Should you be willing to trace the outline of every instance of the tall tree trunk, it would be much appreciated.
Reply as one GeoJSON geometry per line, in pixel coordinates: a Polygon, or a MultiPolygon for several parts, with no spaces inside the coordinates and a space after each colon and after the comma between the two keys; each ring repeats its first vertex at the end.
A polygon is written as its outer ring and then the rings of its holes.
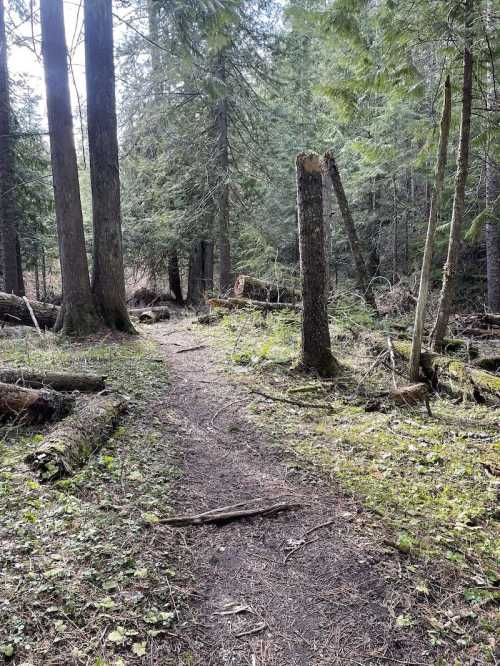
{"type": "Polygon", "coordinates": [[[443,273],[443,281],[437,316],[431,336],[431,346],[433,351],[441,351],[456,291],[457,274],[461,243],[461,235],[464,212],[465,192],[468,173],[472,98],[473,66],[473,22],[474,0],[466,0],[464,11],[464,35],[465,39],[463,63],[462,111],[459,143],[457,157],[457,168],[455,180],[455,189],[447,258],[443,273]]]}
{"type": "Polygon", "coordinates": [[[316,370],[322,376],[334,376],[340,367],[332,354],[327,311],[325,237],[322,197],[322,170],[318,155],[300,153],[296,160],[297,198],[303,305],[302,332],[302,360],[304,367],[316,370]]]}
{"type": "Polygon", "coordinates": [[[438,152],[435,174],[435,182],[432,194],[428,225],[420,278],[419,292],[416,310],[409,369],[409,376],[411,381],[419,381],[420,375],[419,371],[424,323],[432,266],[432,259],[434,247],[434,239],[440,207],[444,182],[451,117],[451,85],[449,75],[445,83],[443,107],[441,116],[438,152]]]}
{"type": "MultiPolygon", "coordinates": [[[[229,198],[229,149],[228,126],[229,121],[227,99],[223,92],[216,105],[216,120],[215,124],[217,148],[217,166],[218,176],[217,209],[220,285],[221,294],[227,291],[232,287],[232,274],[230,239],[229,198]]],[[[225,52],[221,51],[218,55],[215,74],[220,83],[221,88],[225,87],[227,79],[225,52]]]]}
{"type": "Polygon", "coordinates": [[[187,302],[193,305],[197,305],[202,301],[203,285],[203,254],[202,241],[197,240],[193,242],[190,255],[188,281],[188,285],[187,302]]]}
{"type": "Polygon", "coordinates": [[[212,291],[214,286],[214,249],[213,242],[209,240],[202,240],[202,246],[203,250],[202,254],[203,258],[203,286],[204,292],[212,291]]]}
{"type": "Polygon", "coordinates": [[[67,334],[85,335],[93,332],[98,328],[99,322],[95,309],[91,292],[85,244],[76,154],[74,140],[67,65],[67,52],[65,38],[63,0],[41,0],[40,9],[42,36],[42,48],[45,74],[55,206],[59,243],[63,293],[63,305],[57,327],[67,334]]]}
{"type": "Polygon", "coordinates": [[[37,302],[41,300],[40,287],[40,285],[39,264],[38,255],[38,249],[36,254],[34,262],[35,282],[35,288],[37,302]]]}
{"type": "Polygon", "coordinates": [[[331,279],[330,263],[331,259],[332,233],[331,228],[332,206],[331,198],[332,186],[332,182],[326,164],[323,164],[322,173],[322,189],[323,215],[325,230],[325,242],[326,264],[326,278],[327,292],[329,292],[331,279]]]}
{"type": "Polygon", "coordinates": [[[393,259],[392,282],[394,285],[398,280],[398,240],[399,242],[398,233],[398,222],[397,199],[397,194],[396,181],[394,176],[392,180],[393,194],[393,259]]]}
{"type": "Polygon", "coordinates": [[[172,251],[168,257],[168,275],[170,291],[171,291],[175,298],[176,303],[182,305],[184,302],[182,291],[180,272],[179,266],[178,255],[176,251],[172,251]]]}
{"type": "Polygon", "coordinates": [[[88,129],[94,234],[92,290],[97,308],[104,321],[110,328],[131,333],[135,332],[129,317],[126,304],[121,224],[120,187],[115,93],[115,78],[113,53],[112,0],[84,0],[85,33],[85,58],[86,68],[88,129]]]}
{"type": "Polygon", "coordinates": [[[42,244],[41,252],[42,274],[42,301],[47,301],[47,281],[46,264],[46,260],[45,249],[42,244]]]}
{"type": "Polygon", "coordinates": [[[162,92],[162,85],[161,81],[162,75],[162,71],[161,52],[158,46],[159,40],[159,9],[158,0],[147,0],[148,25],[150,41],[152,81],[155,101],[158,101],[162,92]]]}
{"type": "Polygon", "coordinates": [[[325,154],[324,160],[330,176],[339,207],[344,228],[348,239],[351,252],[355,266],[357,286],[369,305],[376,310],[376,305],[374,295],[370,283],[357,233],[347,199],[333,153],[330,151],[325,154]]]}
{"type": "Polygon", "coordinates": [[[16,255],[17,277],[18,291],[18,295],[23,296],[25,295],[25,289],[23,273],[22,266],[22,262],[21,247],[18,233],[16,232],[16,255]]]}
{"type": "MultiPolygon", "coordinates": [[[[489,121],[491,136],[488,142],[486,161],[486,207],[489,211],[488,218],[486,222],[487,280],[487,299],[489,311],[500,312],[500,165],[495,158],[494,128],[498,122],[498,116],[500,110],[495,83],[495,62],[489,62],[488,67],[488,91],[487,96],[489,121]]],[[[491,40],[495,40],[496,30],[496,18],[492,4],[492,0],[489,0],[487,6],[487,29],[491,40]]],[[[490,58],[495,57],[494,52],[490,58]]]]}
{"type": "Polygon", "coordinates": [[[0,186],[1,252],[3,268],[4,291],[21,296],[24,292],[24,286],[19,282],[20,270],[16,248],[17,233],[16,228],[15,175],[15,159],[12,130],[10,101],[9,78],[7,55],[7,46],[4,15],[4,0],[0,0],[0,186]]]}

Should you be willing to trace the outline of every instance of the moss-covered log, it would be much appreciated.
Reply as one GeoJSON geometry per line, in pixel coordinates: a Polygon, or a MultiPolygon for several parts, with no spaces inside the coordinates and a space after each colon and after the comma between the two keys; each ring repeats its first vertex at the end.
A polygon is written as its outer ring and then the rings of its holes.
{"type": "Polygon", "coordinates": [[[61,421],[40,445],[26,457],[26,462],[38,471],[43,480],[51,480],[64,476],[71,475],[87,461],[91,455],[101,447],[111,435],[117,423],[119,417],[126,408],[126,400],[121,396],[102,396],[85,402],[72,415],[61,421]]]}
{"type": "Polygon", "coordinates": [[[18,420],[24,423],[40,423],[49,420],[59,419],[70,411],[74,401],[70,396],[64,396],[53,391],[27,388],[7,383],[0,383],[0,420],[18,420]]]}
{"type": "MultiPolygon", "coordinates": [[[[21,298],[12,294],[0,292],[0,320],[13,324],[21,324],[33,327],[34,323],[25,301],[21,298]]],[[[41,329],[50,329],[54,327],[60,308],[57,306],[37,301],[30,301],[30,305],[41,329]]]]}
{"type": "MultiPolygon", "coordinates": [[[[421,356],[420,364],[426,378],[434,385],[442,388],[453,395],[458,395],[464,398],[471,398],[479,402],[496,403],[500,400],[500,378],[482,369],[465,364],[451,357],[437,354],[432,352],[424,352],[421,356]]],[[[393,341],[394,351],[407,361],[410,357],[411,347],[409,343],[401,341],[393,341]]]]}
{"type": "Polygon", "coordinates": [[[0,367],[0,382],[38,389],[49,388],[58,391],[67,392],[78,391],[88,393],[92,393],[102,391],[105,387],[105,376],[100,375],[54,372],[34,371],[28,368],[8,368],[0,367]]]}
{"type": "Polygon", "coordinates": [[[483,357],[477,360],[475,364],[478,368],[492,372],[497,372],[500,368],[500,356],[491,356],[489,357],[483,357]]]}
{"type": "Polygon", "coordinates": [[[253,300],[244,298],[230,298],[224,299],[212,298],[214,299],[209,299],[208,304],[213,307],[218,307],[232,310],[233,309],[252,308],[268,312],[286,310],[300,311],[302,309],[300,305],[292,303],[280,303],[253,300]]]}
{"type": "Polygon", "coordinates": [[[259,301],[278,302],[282,303],[287,302],[295,303],[300,301],[302,297],[301,291],[288,286],[283,286],[261,280],[251,276],[243,275],[239,275],[235,283],[234,290],[235,297],[247,298],[259,301]]]}

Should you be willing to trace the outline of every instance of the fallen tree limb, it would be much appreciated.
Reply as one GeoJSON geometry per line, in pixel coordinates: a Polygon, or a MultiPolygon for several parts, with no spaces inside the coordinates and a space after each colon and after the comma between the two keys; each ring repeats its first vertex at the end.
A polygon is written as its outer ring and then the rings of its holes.
{"type": "Polygon", "coordinates": [[[72,474],[87,461],[92,454],[102,446],[112,433],[119,417],[126,408],[126,400],[121,396],[101,396],[87,401],[76,411],[56,426],[53,430],[35,450],[26,457],[25,461],[38,471],[43,480],[51,480],[72,474]]]}
{"type": "Polygon", "coordinates": [[[74,402],[73,398],[48,390],[37,390],[29,388],[24,388],[10,383],[0,383],[0,420],[22,419],[23,423],[40,423],[49,420],[60,418],[69,412],[74,402]]]}
{"type": "Polygon", "coordinates": [[[32,311],[31,313],[24,299],[13,294],[9,294],[4,292],[0,292],[0,320],[8,322],[12,324],[21,324],[34,327],[34,321],[37,321],[41,329],[51,329],[55,324],[60,308],[57,306],[37,301],[28,301],[32,311]]]}
{"type": "Polygon", "coordinates": [[[287,286],[282,286],[247,275],[239,275],[235,282],[234,291],[235,296],[259,301],[276,302],[284,302],[288,301],[292,302],[302,301],[302,295],[300,290],[287,286]]]}
{"type": "Polygon", "coordinates": [[[274,396],[266,393],[257,389],[253,389],[250,393],[256,394],[268,399],[293,405],[306,408],[313,408],[332,409],[332,405],[329,403],[312,403],[294,400],[287,398],[278,396],[274,396]]]}
{"type": "Polygon", "coordinates": [[[267,312],[286,310],[301,311],[302,307],[301,305],[292,303],[276,303],[254,300],[243,298],[232,298],[222,299],[214,298],[208,300],[208,304],[212,307],[216,307],[225,308],[231,310],[235,309],[250,308],[267,312]]]}
{"type": "Polygon", "coordinates": [[[209,313],[199,316],[196,320],[198,324],[205,325],[209,325],[217,323],[224,317],[223,313],[218,311],[209,313]]]}
{"type": "Polygon", "coordinates": [[[195,351],[200,350],[206,348],[206,345],[197,345],[192,347],[180,349],[175,352],[177,354],[195,351]]]}
{"type": "Polygon", "coordinates": [[[81,374],[35,371],[28,368],[4,368],[0,367],[0,382],[38,389],[45,388],[49,388],[57,391],[68,392],[77,391],[89,393],[102,391],[105,387],[105,376],[94,375],[90,374],[81,374]]]}
{"type": "Polygon", "coordinates": [[[189,516],[177,516],[160,520],[161,523],[179,527],[191,525],[200,525],[212,523],[221,523],[259,515],[268,517],[284,511],[292,510],[301,506],[299,503],[281,502],[270,506],[259,508],[217,513],[206,513],[189,516]]]}

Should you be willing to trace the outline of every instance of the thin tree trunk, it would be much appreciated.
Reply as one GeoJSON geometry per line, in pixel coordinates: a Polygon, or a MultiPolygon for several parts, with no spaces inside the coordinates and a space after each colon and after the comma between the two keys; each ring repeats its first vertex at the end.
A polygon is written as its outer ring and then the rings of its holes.
{"type": "Polygon", "coordinates": [[[94,235],[92,290],[97,308],[104,321],[110,328],[131,333],[135,332],[127,312],[123,260],[121,222],[120,187],[113,50],[112,0],[85,0],[84,5],[88,128],[94,235]]]}
{"type": "Polygon", "coordinates": [[[303,302],[302,333],[302,362],[304,367],[316,370],[322,376],[333,376],[338,372],[339,366],[331,351],[331,346],[327,311],[325,237],[322,197],[322,170],[318,154],[302,154],[297,155],[296,167],[298,214],[300,253],[303,302]]]}
{"type": "MultiPolygon", "coordinates": [[[[229,213],[229,150],[228,127],[229,120],[228,115],[227,98],[223,93],[216,105],[216,121],[215,126],[217,141],[218,183],[217,206],[219,260],[219,277],[221,294],[231,289],[232,280],[231,249],[229,228],[230,224],[229,213]]],[[[216,67],[216,77],[220,83],[221,87],[225,87],[227,79],[225,51],[221,51],[218,56],[216,67]]]]}
{"type": "Polygon", "coordinates": [[[16,230],[16,264],[18,277],[17,281],[18,287],[18,295],[23,296],[25,295],[25,289],[23,273],[22,266],[22,262],[21,247],[18,234],[16,230]]]}
{"type": "Polygon", "coordinates": [[[395,284],[398,280],[398,222],[397,199],[396,179],[393,177],[392,181],[393,191],[393,268],[392,283],[395,284]]]}
{"type": "Polygon", "coordinates": [[[428,225],[420,278],[419,292],[416,310],[409,369],[409,376],[411,381],[419,381],[420,359],[425,316],[432,266],[432,259],[434,247],[434,239],[440,207],[444,182],[449,134],[451,119],[451,86],[449,75],[445,82],[443,106],[440,125],[440,131],[437,160],[435,174],[435,184],[432,194],[428,225]]]}
{"type": "Polygon", "coordinates": [[[461,119],[460,135],[457,158],[457,168],[455,180],[455,189],[447,259],[443,273],[443,281],[437,316],[431,336],[431,346],[433,351],[441,351],[454,299],[456,288],[458,264],[461,244],[461,233],[464,214],[465,192],[468,173],[472,98],[473,64],[473,0],[466,0],[464,12],[465,28],[465,41],[463,63],[462,115],[461,119]]]}
{"type": "Polygon", "coordinates": [[[203,258],[202,241],[198,240],[193,242],[190,256],[188,282],[188,287],[187,302],[193,305],[197,305],[202,301],[203,285],[203,258]]]}
{"type": "Polygon", "coordinates": [[[35,281],[35,288],[37,302],[41,300],[40,287],[40,285],[39,264],[38,257],[38,249],[36,254],[34,263],[35,281]]]}
{"type": "Polygon", "coordinates": [[[46,301],[47,297],[47,285],[46,262],[45,248],[42,245],[41,251],[42,273],[42,301],[46,301]]]}
{"type": "Polygon", "coordinates": [[[202,240],[203,274],[203,292],[212,291],[214,286],[214,251],[213,242],[209,240],[202,240]]]}
{"type": "Polygon", "coordinates": [[[155,102],[160,98],[162,91],[162,84],[161,80],[162,74],[161,52],[158,46],[159,38],[159,8],[157,0],[147,0],[148,23],[151,52],[151,62],[152,80],[155,102]]]}
{"type": "Polygon", "coordinates": [[[168,275],[170,291],[171,291],[175,298],[176,303],[182,305],[184,302],[182,291],[178,255],[176,251],[172,251],[168,257],[168,275]]]}
{"type": "Polygon", "coordinates": [[[0,0],[0,199],[1,243],[4,287],[5,292],[21,295],[25,292],[23,286],[19,281],[20,271],[16,246],[17,237],[16,224],[15,179],[15,157],[12,132],[8,65],[7,58],[7,46],[4,17],[4,0],[0,0]]]}
{"type": "Polygon", "coordinates": [[[72,116],[67,66],[67,54],[64,25],[63,0],[41,0],[40,9],[42,36],[42,48],[45,74],[55,205],[59,243],[63,293],[63,305],[57,327],[67,334],[85,335],[94,332],[99,326],[91,292],[85,244],[72,116]]]}
{"type": "Polygon", "coordinates": [[[354,222],[347,200],[343,186],[333,153],[330,151],[325,154],[324,161],[330,177],[340,210],[344,228],[347,235],[351,252],[355,266],[357,286],[369,305],[376,310],[376,305],[374,296],[366,268],[354,222]]]}
{"type": "Polygon", "coordinates": [[[326,280],[327,290],[329,293],[331,278],[330,264],[331,254],[331,238],[332,240],[331,229],[332,204],[331,200],[332,182],[326,164],[324,164],[322,170],[322,189],[323,211],[323,215],[325,230],[325,242],[326,264],[326,280]]]}
{"type": "MultiPolygon", "coordinates": [[[[495,62],[490,62],[488,66],[488,89],[487,98],[491,136],[488,143],[486,161],[486,207],[489,211],[486,227],[487,277],[487,299],[489,311],[500,312],[500,165],[495,158],[494,127],[500,110],[498,102],[495,81],[495,62]]],[[[495,23],[496,19],[491,0],[488,1],[487,8],[487,29],[491,40],[495,40],[496,28],[495,23]]],[[[490,57],[495,58],[494,53],[490,57]]]]}

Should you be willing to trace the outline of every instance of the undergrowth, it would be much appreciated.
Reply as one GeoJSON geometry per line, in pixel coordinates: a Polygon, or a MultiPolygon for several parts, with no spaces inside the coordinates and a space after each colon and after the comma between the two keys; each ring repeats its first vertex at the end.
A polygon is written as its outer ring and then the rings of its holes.
{"type": "MultiPolygon", "coordinates": [[[[343,374],[331,383],[293,372],[300,350],[300,328],[298,316],[284,312],[264,318],[257,312],[237,312],[227,316],[209,333],[226,352],[226,369],[251,385],[259,384],[268,394],[298,401],[330,403],[332,409],[310,409],[261,398],[251,406],[252,418],[275,436],[275,440],[288,449],[295,461],[291,467],[312,466],[332,482],[358,497],[367,509],[382,519],[390,535],[388,544],[427,568],[443,567],[458,579],[458,596],[463,605],[459,610],[469,619],[453,624],[445,617],[430,617],[429,638],[437,644],[447,634],[463,646],[485,652],[481,659],[492,660],[495,630],[499,627],[493,603],[499,599],[499,539],[498,478],[494,475],[500,465],[500,441],[497,410],[469,403],[459,404],[438,397],[432,401],[433,416],[429,417],[424,409],[393,409],[386,413],[365,412],[363,395],[390,388],[391,376],[388,369],[380,365],[367,377],[367,373],[374,359],[366,315],[352,307],[340,309],[338,318],[332,316],[332,334],[334,353],[343,365],[343,374]],[[476,619],[467,629],[470,615],[476,619]]],[[[424,593],[431,595],[430,583],[423,580],[421,571],[416,578],[424,593]]],[[[451,605],[454,609],[458,602],[456,597],[451,605]]]]}
{"type": "Polygon", "coordinates": [[[6,425],[1,429],[0,460],[0,569],[2,573],[2,588],[0,594],[0,656],[13,663],[37,666],[43,664],[87,664],[99,666],[140,663],[176,620],[176,608],[169,581],[177,576],[169,561],[168,548],[159,549],[152,544],[150,529],[166,506],[165,497],[169,482],[178,472],[168,461],[168,439],[163,421],[155,413],[155,402],[168,386],[165,369],[157,357],[156,346],[144,340],[97,340],[92,344],[70,344],[48,335],[44,340],[34,339],[1,341],[0,348],[3,363],[34,368],[98,372],[108,376],[107,385],[130,397],[129,412],[104,448],[75,476],[50,484],[41,484],[23,458],[43,437],[46,428],[28,430],[6,425]]]}

